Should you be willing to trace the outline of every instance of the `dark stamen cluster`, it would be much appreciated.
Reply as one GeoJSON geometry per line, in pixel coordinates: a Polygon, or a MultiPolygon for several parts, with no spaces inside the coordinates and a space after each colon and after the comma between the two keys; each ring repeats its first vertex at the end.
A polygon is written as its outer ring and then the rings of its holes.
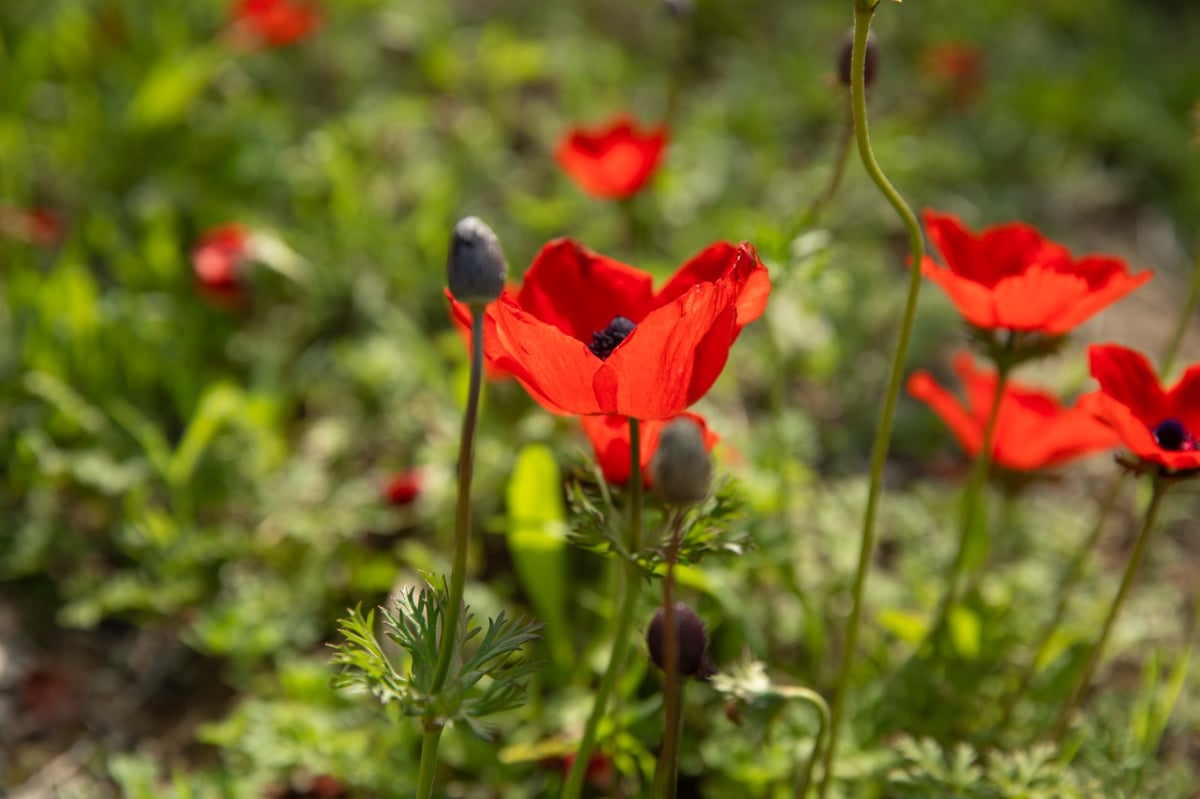
{"type": "Polygon", "coordinates": [[[1168,451],[1191,451],[1200,448],[1200,441],[1191,435],[1179,420],[1172,418],[1159,423],[1152,431],[1156,441],[1161,448],[1168,451]]]}
{"type": "Polygon", "coordinates": [[[593,332],[592,343],[588,346],[592,353],[602,360],[607,359],[619,344],[636,328],[636,324],[624,316],[615,316],[604,330],[593,332]]]}

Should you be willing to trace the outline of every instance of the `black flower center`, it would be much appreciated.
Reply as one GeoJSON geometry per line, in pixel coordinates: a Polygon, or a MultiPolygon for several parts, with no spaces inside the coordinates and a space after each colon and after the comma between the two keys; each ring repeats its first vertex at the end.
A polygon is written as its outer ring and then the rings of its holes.
{"type": "Polygon", "coordinates": [[[617,316],[612,319],[604,330],[592,333],[592,343],[588,346],[592,353],[602,360],[607,359],[618,345],[633,332],[636,327],[635,323],[623,316],[617,316]]]}
{"type": "Polygon", "coordinates": [[[1162,449],[1170,451],[1178,451],[1189,450],[1193,448],[1193,440],[1182,423],[1178,420],[1171,418],[1160,423],[1153,429],[1153,434],[1158,444],[1162,449]]]}

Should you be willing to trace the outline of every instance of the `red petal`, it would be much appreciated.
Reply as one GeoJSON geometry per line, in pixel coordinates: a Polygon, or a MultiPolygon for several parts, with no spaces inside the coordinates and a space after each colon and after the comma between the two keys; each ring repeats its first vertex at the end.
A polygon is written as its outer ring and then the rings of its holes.
{"type": "Polygon", "coordinates": [[[710,246],[684,264],[655,296],[655,305],[663,305],[676,299],[687,291],[691,286],[704,282],[714,282],[721,279],[734,279],[740,283],[737,299],[737,324],[739,329],[760,317],[765,309],[771,286],[769,276],[754,247],[745,242],[735,246],[727,242],[718,242],[710,246]]]}
{"type": "Polygon", "coordinates": [[[1091,256],[1080,260],[1075,266],[1092,288],[1091,292],[1074,303],[1059,317],[1054,326],[1058,329],[1052,332],[1066,332],[1082,323],[1099,311],[1122,298],[1151,279],[1154,273],[1148,270],[1131,276],[1126,273],[1124,263],[1116,259],[1091,256]]]}
{"type": "MultiPolygon", "coordinates": [[[[1172,408],[1160,386],[1154,370],[1145,356],[1138,352],[1116,345],[1092,345],[1088,349],[1091,374],[1100,384],[1103,393],[1117,403],[1126,407],[1139,421],[1143,431],[1149,436],[1149,429],[1168,418],[1172,408]]],[[[1124,432],[1119,430],[1128,446],[1129,441],[1124,432]]]]}
{"type": "Polygon", "coordinates": [[[604,330],[615,316],[623,316],[638,324],[653,307],[652,277],[647,273],[594,252],[571,239],[558,239],[543,246],[525,275],[523,286],[516,296],[516,302],[522,309],[585,344],[591,342],[593,333],[604,330]]]}
{"type": "Polygon", "coordinates": [[[911,375],[907,383],[907,389],[910,395],[926,403],[943,421],[950,429],[969,456],[975,457],[981,449],[982,439],[980,425],[962,406],[955,396],[936,383],[928,372],[919,371],[911,375]]]}
{"type": "Polygon", "coordinates": [[[982,328],[992,328],[997,326],[995,306],[992,292],[987,288],[974,281],[956,275],[951,270],[939,267],[929,257],[922,260],[922,274],[941,287],[959,311],[970,324],[982,328]]]}
{"type": "MultiPolygon", "coordinates": [[[[628,418],[620,416],[586,416],[581,419],[584,430],[592,444],[596,458],[606,482],[621,485],[628,483],[631,470],[631,456],[628,418]]],[[[639,459],[644,485],[650,487],[649,463],[658,445],[662,429],[675,418],[686,417],[697,423],[703,432],[705,448],[710,451],[720,438],[708,428],[705,419],[697,414],[687,412],[668,420],[649,420],[639,422],[639,459]]]]}
{"type": "Polygon", "coordinates": [[[615,119],[605,127],[594,129],[575,128],[568,133],[556,150],[555,156],[564,171],[586,191],[600,198],[616,199],[630,196],[638,191],[655,171],[662,157],[667,140],[666,129],[660,126],[639,131],[630,118],[622,116],[615,119]]]}
{"type": "Polygon", "coordinates": [[[1087,296],[1088,289],[1086,281],[1078,276],[1035,265],[1021,274],[1003,279],[993,286],[997,326],[1019,331],[1038,332],[1056,335],[1068,332],[1074,325],[1062,325],[1066,313],[1087,296]]]}

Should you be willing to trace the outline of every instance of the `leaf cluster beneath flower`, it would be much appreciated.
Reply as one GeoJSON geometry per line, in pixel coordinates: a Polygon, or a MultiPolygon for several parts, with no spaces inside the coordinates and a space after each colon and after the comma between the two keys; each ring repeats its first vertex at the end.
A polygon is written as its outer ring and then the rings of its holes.
{"type": "Polygon", "coordinates": [[[338,626],[346,641],[335,647],[334,662],[342,668],[334,681],[335,688],[366,690],[386,705],[394,702],[406,716],[432,716],[442,723],[464,722],[478,735],[487,737],[489,730],[479,719],[521,706],[524,702],[528,679],[541,663],[519,657],[523,646],[537,639],[541,625],[524,617],[509,619],[503,612],[488,621],[486,629],[476,624],[468,606],[458,626],[451,675],[439,693],[432,689],[437,660],[439,631],[449,599],[445,588],[409,586],[397,594],[393,609],[379,608],[384,635],[408,654],[407,670],[402,668],[387,652],[377,636],[374,610],[364,615],[360,608],[351,609],[338,626]]]}

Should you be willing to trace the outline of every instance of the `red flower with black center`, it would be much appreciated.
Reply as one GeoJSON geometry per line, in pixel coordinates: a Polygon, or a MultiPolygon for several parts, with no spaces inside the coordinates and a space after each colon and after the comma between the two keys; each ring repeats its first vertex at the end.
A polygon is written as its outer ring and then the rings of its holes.
{"type": "Polygon", "coordinates": [[[1084,396],[1080,403],[1113,429],[1123,445],[1143,462],[1155,464],[1169,471],[1186,471],[1200,468],[1200,364],[1193,364],[1172,388],[1164,390],[1147,358],[1140,353],[1117,345],[1092,345],[1088,351],[1092,376],[1100,383],[1100,390],[1084,396]]]}
{"type": "MultiPolygon", "coordinates": [[[[606,482],[624,486],[629,481],[631,469],[631,455],[629,419],[619,416],[584,416],[582,420],[583,429],[591,442],[596,459],[606,482]]],[[[639,425],[639,459],[644,486],[648,488],[652,485],[649,464],[657,448],[662,429],[674,419],[643,421],[639,425]]],[[[701,429],[706,450],[710,451],[720,438],[708,428],[706,422],[700,415],[688,412],[680,415],[693,420],[701,429]]]]}
{"type": "Polygon", "coordinates": [[[944,268],[927,256],[921,263],[922,273],[941,287],[972,326],[987,330],[1001,329],[1059,337],[1152,278],[1150,270],[1130,275],[1124,261],[1110,256],[1088,255],[1076,260],[1065,247],[1043,238],[1035,228],[1020,222],[990,227],[977,235],[962,225],[955,216],[926,210],[923,216],[929,237],[948,265],[944,268]]]}
{"type": "Polygon", "coordinates": [[[315,6],[303,0],[238,0],[233,9],[234,31],[250,40],[251,45],[274,47],[280,47],[294,43],[308,36],[320,26],[322,19],[315,6]]]}
{"type": "MultiPolygon", "coordinates": [[[[578,415],[617,415],[645,420],[661,420],[676,416],[706,393],[724,367],[732,345],[743,326],[762,315],[771,288],[767,271],[751,244],[714,243],[682,266],[660,291],[654,292],[650,274],[596,253],[571,240],[559,238],[540,250],[516,294],[506,288],[498,300],[487,308],[484,320],[484,350],[488,363],[516,377],[542,406],[554,413],[578,415]]],[[[459,302],[451,307],[459,325],[469,323],[468,309],[459,302]]]]}
{"type": "Polygon", "coordinates": [[[572,128],[556,149],[556,158],[563,170],[587,192],[602,199],[619,199],[628,197],[638,192],[654,173],[662,158],[668,138],[666,129],[662,125],[640,130],[628,116],[620,116],[604,126],[596,128],[572,128]]]}
{"type": "Polygon", "coordinates": [[[209,229],[201,236],[191,250],[191,260],[198,288],[202,295],[221,307],[235,307],[243,303],[245,293],[242,277],[250,249],[251,233],[245,226],[237,223],[228,223],[209,229]]]}
{"type": "MultiPolygon", "coordinates": [[[[993,437],[992,458],[997,465],[1015,471],[1032,471],[1060,466],[1070,461],[1114,447],[1118,442],[1117,435],[1082,406],[1064,408],[1052,394],[1011,380],[1006,383],[1002,396],[993,437]]],[[[925,371],[916,372],[907,380],[909,394],[929,405],[951,430],[965,451],[973,458],[979,455],[996,388],[996,372],[977,369],[968,353],[960,352],[953,358],[953,367],[965,389],[966,405],[941,386],[925,371]]]]}

